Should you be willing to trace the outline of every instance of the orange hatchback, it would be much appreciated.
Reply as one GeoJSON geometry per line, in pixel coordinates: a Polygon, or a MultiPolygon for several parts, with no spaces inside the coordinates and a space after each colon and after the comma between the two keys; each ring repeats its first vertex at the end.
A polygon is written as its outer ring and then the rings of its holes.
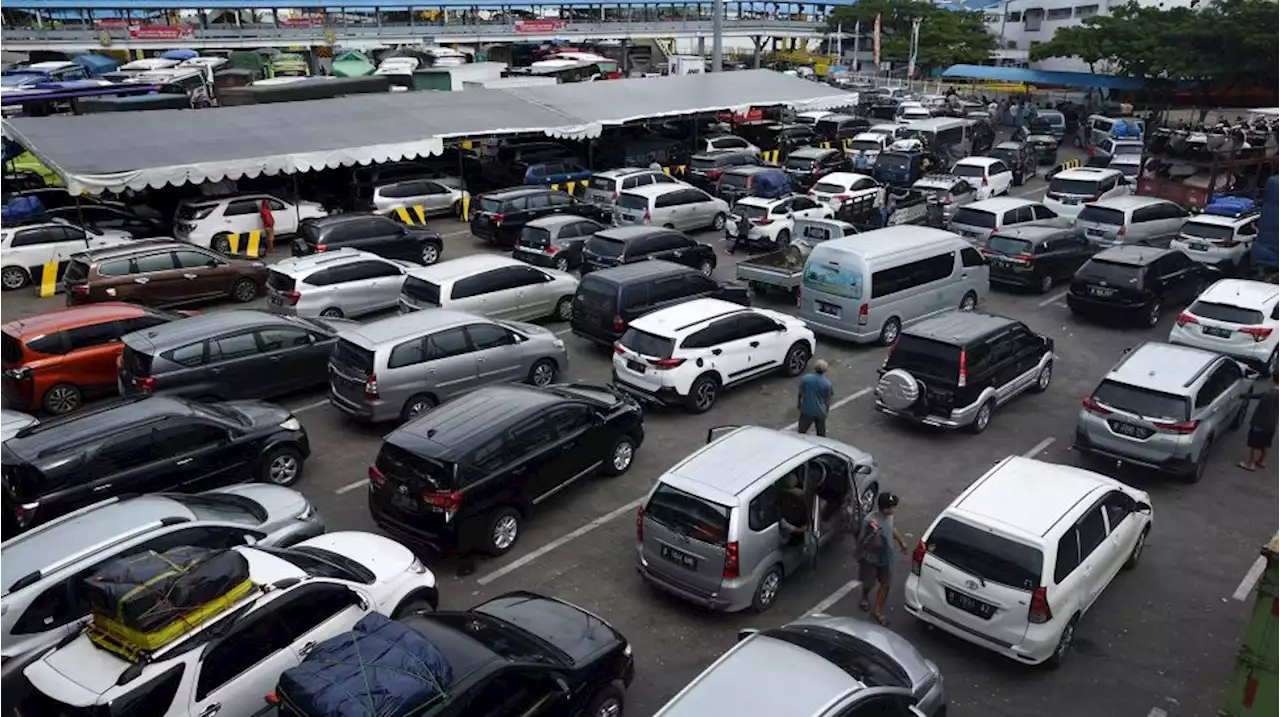
{"type": "Polygon", "coordinates": [[[125,334],[183,318],[184,314],[161,311],[126,303],[110,302],[67,308],[4,324],[0,329],[0,385],[6,407],[28,412],[42,409],[49,414],[60,415],[68,413],[81,406],[86,396],[117,393],[117,362],[125,346],[119,339],[125,334]]]}

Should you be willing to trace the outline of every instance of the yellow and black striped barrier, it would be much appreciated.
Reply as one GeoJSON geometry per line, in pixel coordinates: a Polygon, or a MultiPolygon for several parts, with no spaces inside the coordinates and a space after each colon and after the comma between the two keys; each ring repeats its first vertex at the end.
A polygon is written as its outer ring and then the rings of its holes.
{"type": "Polygon", "coordinates": [[[1080,168],[1082,164],[1081,160],[1077,159],[1072,159],[1060,163],[1057,171],[1064,171],[1072,169],[1080,168]]]}
{"type": "Polygon", "coordinates": [[[577,180],[564,183],[559,183],[551,184],[550,187],[553,191],[560,191],[562,187],[566,189],[565,190],[569,195],[573,196],[578,185],[585,185],[585,181],[575,181],[577,180]]]}
{"type": "Polygon", "coordinates": [[[465,194],[459,202],[460,210],[460,215],[459,219],[462,221],[469,221],[470,215],[469,208],[470,210],[470,202],[471,198],[469,194],[465,194]]]}
{"type": "Polygon", "coordinates": [[[675,165],[671,166],[665,166],[662,168],[664,173],[669,176],[684,176],[687,172],[687,165],[675,165]]]}
{"type": "Polygon", "coordinates": [[[262,230],[253,230],[246,233],[229,233],[222,235],[226,238],[230,255],[242,255],[241,247],[244,247],[243,256],[251,258],[259,258],[262,254],[262,230]]]}
{"type": "Polygon", "coordinates": [[[391,212],[391,216],[407,226],[411,226],[420,225],[425,226],[427,222],[425,207],[422,205],[414,205],[407,207],[401,207],[396,209],[391,212]]]}
{"type": "Polygon", "coordinates": [[[65,263],[60,263],[56,261],[45,262],[42,266],[30,268],[32,278],[38,278],[37,288],[39,297],[46,298],[55,295],[59,279],[65,267],[65,263]]]}
{"type": "Polygon", "coordinates": [[[779,164],[780,150],[774,149],[776,150],[767,150],[762,153],[762,158],[766,163],[779,164]]]}

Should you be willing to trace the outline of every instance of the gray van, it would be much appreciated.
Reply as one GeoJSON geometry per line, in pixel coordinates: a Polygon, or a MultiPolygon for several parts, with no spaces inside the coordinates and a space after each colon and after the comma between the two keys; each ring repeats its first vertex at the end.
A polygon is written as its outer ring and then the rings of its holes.
{"type": "Polygon", "coordinates": [[[957,209],[952,217],[948,228],[955,233],[963,236],[975,246],[983,247],[991,235],[1011,226],[1019,224],[1056,219],[1058,215],[1039,202],[1013,197],[997,197],[971,203],[957,209]]]}
{"type": "Polygon", "coordinates": [[[400,287],[399,310],[401,314],[427,309],[447,308],[499,319],[524,320],[551,317],[567,321],[571,315],[573,298],[579,281],[566,272],[533,266],[512,257],[476,254],[409,271],[400,287]]]}
{"type": "Polygon", "coordinates": [[[913,225],[899,225],[816,244],[806,261],[801,281],[800,316],[815,333],[854,342],[892,344],[903,326],[952,309],[973,310],[989,291],[989,267],[982,254],[961,237],[948,231],[913,225]]]}
{"type": "Polygon", "coordinates": [[[498,321],[446,309],[436,309],[391,317],[342,331],[329,360],[329,403],[347,414],[364,421],[408,420],[453,396],[493,383],[524,381],[540,387],[551,384],[569,365],[564,342],[546,328],[521,322],[498,321]]]}
{"type": "Polygon", "coordinates": [[[655,184],[666,185],[679,185],[679,181],[660,170],[629,167],[594,173],[587,182],[582,198],[589,203],[603,207],[611,207],[619,197],[622,191],[655,184]]]}
{"type": "Polygon", "coordinates": [[[640,187],[620,193],[614,209],[614,223],[618,225],[633,224],[648,224],[686,231],[704,229],[709,227],[717,231],[723,230],[729,211],[729,205],[725,200],[713,197],[702,190],[682,183],[668,184],[664,183],[640,187]]]}
{"type": "Polygon", "coordinates": [[[708,609],[732,612],[750,608],[760,613],[774,604],[782,582],[816,558],[816,551],[844,531],[857,531],[880,491],[877,461],[864,451],[831,439],[756,426],[733,426],[728,434],[715,437],[716,429],[708,430],[708,444],[671,468],[660,477],[637,512],[637,571],[651,585],[708,609]],[[787,529],[782,523],[809,530],[803,537],[787,529]]]}
{"type": "Polygon", "coordinates": [[[1183,224],[1189,215],[1187,211],[1175,203],[1155,197],[1132,195],[1124,195],[1101,200],[1087,205],[1080,211],[1075,224],[1077,231],[1094,244],[1102,246],[1135,245],[1166,247],[1177,237],[1183,224]]]}

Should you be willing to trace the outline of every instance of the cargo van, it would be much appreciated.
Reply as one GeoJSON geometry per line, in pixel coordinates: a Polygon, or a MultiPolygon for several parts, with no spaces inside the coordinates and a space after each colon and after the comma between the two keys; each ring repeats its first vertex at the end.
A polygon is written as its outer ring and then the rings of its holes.
{"type": "Polygon", "coordinates": [[[940,229],[911,225],[898,225],[816,244],[807,260],[801,281],[800,316],[814,332],[851,342],[893,344],[904,326],[951,309],[972,310],[989,292],[989,268],[983,256],[962,237],[940,229]]]}

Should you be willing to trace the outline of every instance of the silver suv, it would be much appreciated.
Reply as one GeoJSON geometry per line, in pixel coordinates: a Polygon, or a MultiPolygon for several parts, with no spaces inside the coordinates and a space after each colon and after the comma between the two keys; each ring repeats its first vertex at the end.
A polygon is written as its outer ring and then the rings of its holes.
{"type": "Polygon", "coordinates": [[[1186,211],[1173,202],[1153,197],[1131,195],[1104,199],[1085,206],[1080,212],[1076,221],[1077,231],[1095,244],[1103,246],[1136,245],[1167,247],[1178,234],[1188,215],[1186,211]]]}
{"type": "Polygon", "coordinates": [[[1196,348],[1149,342],[1127,352],[1084,401],[1078,415],[1074,449],[1111,461],[1154,469],[1179,476],[1192,483],[1202,479],[1213,444],[1241,425],[1247,409],[1251,382],[1258,374],[1229,358],[1196,348]]]}
{"type": "Polygon", "coordinates": [[[713,440],[716,429],[708,430],[708,444],[662,474],[637,513],[637,570],[647,583],[708,609],[735,611],[750,608],[760,613],[773,605],[783,581],[816,559],[817,550],[843,531],[855,531],[880,492],[877,462],[864,451],[831,439],[754,426],[740,426],[713,440]],[[805,535],[795,534],[782,523],[809,528],[805,535]]]}
{"type": "Polygon", "coordinates": [[[397,307],[407,270],[416,266],[399,260],[388,259],[349,247],[302,257],[289,258],[272,265],[266,285],[269,309],[276,313],[306,317],[352,317],[397,307]]]}
{"type": "Polygon", "coordinates": [[[678,180],[659,170],[629,167],[594,173],[588,181],[582,198],[591,203],[599,206],[610,207],[616,202],[622,191],[655,184],[681,184],[678,180]]]}
{"type": "Polygon", "coordinates": [[[80,509],[13,538],[0,546],[3,677],[4,692],[12,695],[11,687],[21,682],[23,668],[47,648],[78,629],[89,611],[79,594],[79,583],[107,561],[147,550],[161,551],[189,545],[214,549],[248,544],[285,547],[325,533],[325,524],[304,495],[285,487],[245,483],[198,494],[153,494],[127,499],[112,499],[80,509]]]}

